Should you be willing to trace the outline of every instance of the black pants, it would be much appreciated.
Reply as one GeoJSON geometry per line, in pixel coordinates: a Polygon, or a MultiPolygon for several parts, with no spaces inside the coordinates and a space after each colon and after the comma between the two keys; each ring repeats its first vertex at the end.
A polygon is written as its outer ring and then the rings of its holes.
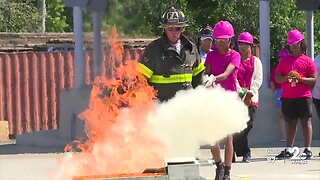
{"type": "Polygon", "coordinates": [[[255,114],[255,107],[251,106],[249,108],[248,106],[248,111],[250,119],[247,123],[247,127],[242,131],[233,135],[233,141],[234,151],[235,151],[237,156],[251,155],[251,151],[248,145],[248,135],[250,131],[253,127],[253,123],[255,114]]]}

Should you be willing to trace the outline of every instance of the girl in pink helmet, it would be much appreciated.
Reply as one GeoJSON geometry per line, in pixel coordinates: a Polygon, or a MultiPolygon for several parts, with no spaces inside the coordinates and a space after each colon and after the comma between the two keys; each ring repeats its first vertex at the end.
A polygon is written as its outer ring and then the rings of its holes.
{"type": "Polygon", "coordinates": [[[280,60],[290,55],[289,51],[287,49],[283,49],[278,52],[278,60],[277,62],[272,69],[270,75],[270,86],[274,95],[275,103],[278,112],[280,128],[281,133],[281,137],[280,141],[285,143],[286,139],[285,120],[284,121],[283,115],[281,109],[281,100],[282,88],[282,84],[275,81],[275,71],[278,64],[280,60]]]}
{"type": "Polygon", "coordinates": [[[248,113],[250,118],[245,129],[239,133],[234,134],[233,138],[234,145],[234,149],[238,157],[239,156],[243,156],[242,162],[250,162],[251,157],[251,153],[250,149],[248,145],[248,135],[253,126],[254,116],[256,108],[258,108],[258,91],[261,86],[263,78],[262,64],[260,59],[252,54],[251,50],[253,45],[253,36],[248,32],[244,32],[239,35],[237,42],[238,42],[238,47],[241,57],[241,63],[237,75],[238,84],[238,88],[240,91],[246,91],[251,93],[252,98],[244,102],[248,107],[248,113]]]}
{"type": "Polygon", "coordinates": [[[312,112],[312,98],[311,89],[316,81],[316,68],[312,59],[305,55],[306,51],[306,46],[303,34],[298,30],[292,30],[288,33],[287,40],[288,49],[291,54],[280,61],[275,73],[275,78],[277,83],[282,83],[282,93],[281,97],[282,105],[282,112],[287,123],[287,148],[277,156],[279,158],[292,157],[298,148],[293,148],[297,127],[298,120],[300,120],[303,132],[305,149],[303,150],[308,160],[312,157],[312,153],[310,149],[312,138],[312,125],[311,120],[312,112]]]}
{"type": "MultiPolygon", "coordinates": [[[[220,84],[224,89],[228,91],[232,91],[236,92],[237,90],[236,82],[237,78],[237,71],[240,65],[240,54],[234,50],[230,49],[231,38],[234,36],[234,30],[231,24],[227,21],[220,21],[215,25],[213,30],[213,34],[216,50],[212,51],[208,53],[206,58],[205,65],[206,67],[205,86],[210,87],[215,81],[215,84],[220,84]]],[[[233,153],[233,148],[232,135],[228,135],[226,139],[225,158],[225,166],[222,162],[222,159],[220,153],[220,148],[218,143],[213,146],[211,150],[213,156],[217,167],[216,170],[216,175],[215,180],[221,180],[230,179],[230,173],[232,161],[233,153]]]]}

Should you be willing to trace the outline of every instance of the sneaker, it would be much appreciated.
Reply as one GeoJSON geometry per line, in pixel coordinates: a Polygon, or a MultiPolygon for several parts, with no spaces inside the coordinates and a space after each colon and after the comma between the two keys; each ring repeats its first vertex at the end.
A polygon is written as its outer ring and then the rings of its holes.
{"type": "Polygon", "coordinates": [[[285,158],[285,150],[283,151],[281,151],[279,155],[275,156],[276,158],[280,159],[285,158]]]}
{"type": "Polygon", "coordinates": [[[313,156],[311,151],[306,148],[305,148],[303,152],[304,153],[306,154],[306,159],[311,159],[313,156]]]}
{"type": "Polygon", "coordinates": [[[251,159],[251,156],[249,155],[244,155],[242,161],[244,163],[249,163],[251,159]]]}
{"type": "Polygon", "coordinates": [[[230,176],[228,175],[224,175],[222,179],[223,180],[231,180],[230,176]]]}
{"type": "Polygon", "coordinates": [[[223,180],[224,176],[224,168],[220,169],[216,169],[216,173],[215,180],[223,180]]]}
{"type": "Polygon", "coordinates": [[[283,152],[282,150],[280,154],[275,157],[278,159],[282,159],[289,158],[293,157],[295,152],[291,153],[287,151],[286,152],[286,148],[283,152]]]}

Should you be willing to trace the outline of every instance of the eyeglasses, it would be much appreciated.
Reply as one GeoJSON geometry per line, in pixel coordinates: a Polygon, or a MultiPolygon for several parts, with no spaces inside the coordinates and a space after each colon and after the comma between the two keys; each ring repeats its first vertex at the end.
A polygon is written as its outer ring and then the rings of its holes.
{"type": "Polygon", "coordinates": [[[244,43],[238,43],[238,46],[242,48],[250,48],[252,46],[250,44],[244,43]]]}
{"type": "Polygon", "coordinates": [[[180,27],[171,27],[167,28],[167,31],[173,32],[176,31],[174,32],[179,31],[180,31],[184,28],[180,27]]]}
{"type": "Polygon", "coordinates": [[[223,38],[219,39],[215,39],[216,44],[217,43],[224,42],[226,42],[230,40],[226,38],[221,39],[223,38]]]}
{"type": "Polygon", "coordinates": [[[297,47],[301,45],[301,42],[298,43],[289,45],[289,47],[295,47],[293,46],[297,47]]]}

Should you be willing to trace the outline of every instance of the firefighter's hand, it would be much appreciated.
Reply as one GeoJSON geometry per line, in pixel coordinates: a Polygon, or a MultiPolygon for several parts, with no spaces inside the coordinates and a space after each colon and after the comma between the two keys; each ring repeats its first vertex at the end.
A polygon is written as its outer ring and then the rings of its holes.
{"type": "Polygon", "coordinates": [[[211,74],[210,76],[206,75],[203,77],[203,85],[206,87],[211,87],[215,81],[216,79],[216,77],[215,76],[211,74]]]}

